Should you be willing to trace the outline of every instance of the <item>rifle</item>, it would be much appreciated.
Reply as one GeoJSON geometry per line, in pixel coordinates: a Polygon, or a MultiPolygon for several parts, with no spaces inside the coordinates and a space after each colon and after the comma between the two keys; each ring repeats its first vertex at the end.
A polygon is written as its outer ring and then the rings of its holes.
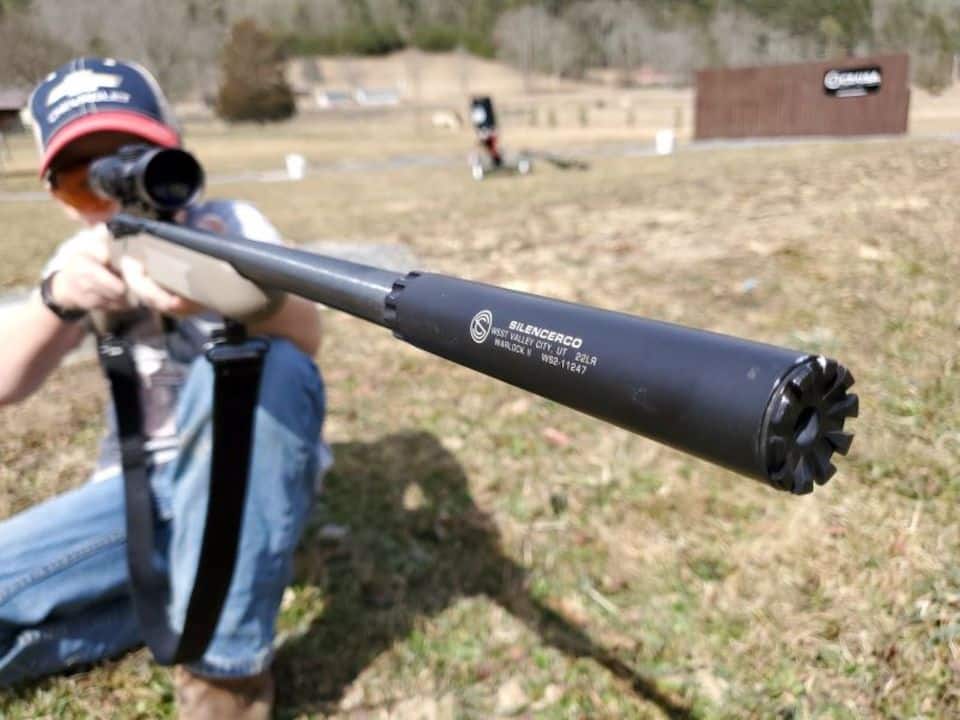
{"type": "Polygon", "coordinates": [[[204,177],[199,165],[185,150],[126,148],[91,165],[91,184],[98,193],[120,200],[125,209],[107,224],[122,250],[144,259],[150,275],[166,288],[215,308],[239,323],[265,311],[282,291],[302,296],[388,329],[397,338],[433,354],[796,495],[808,493],[836,473],[831,456],[848,452],[854,435],[844,429],[846,419],[858,414],[858,396],[848,392],[854,381],[851,372],[834,360],[818,355],[478,283],[456,277],[417,271],[402,275],[384,269],[289,248],[187,228],[167,221],[175,210],[188,204],[198,195],[204,177]],[[219,277],[216,283],[201,280],[201,268],[212,262],[219,277]]]}

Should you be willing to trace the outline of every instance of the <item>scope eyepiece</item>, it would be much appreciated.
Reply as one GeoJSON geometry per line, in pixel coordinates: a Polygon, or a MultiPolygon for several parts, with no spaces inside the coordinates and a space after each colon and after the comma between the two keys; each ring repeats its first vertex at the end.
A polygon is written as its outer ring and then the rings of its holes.
{"type": "Polygon", "coordinates": [[[94,192],[104,197],[117,200],[126,208],[136,208],[164,215],[172,213],[190,204],[201,193],[204,182],[204,172],[197,160],[187,151],[175,148],[162,148],[144,144],[122,146],[114,155],[98,159],[91,164],[89,172],[89,183],[94,192]]]}

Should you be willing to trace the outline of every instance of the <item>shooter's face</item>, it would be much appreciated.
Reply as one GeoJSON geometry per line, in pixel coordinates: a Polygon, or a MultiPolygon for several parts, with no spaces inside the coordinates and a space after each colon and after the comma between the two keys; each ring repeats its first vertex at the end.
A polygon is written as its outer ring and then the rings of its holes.
{"type": "Polygon", "coordinates": [[[89,175],[90,161],[81,164],[51,172],[48,177],[48,187],[53,196],[65,206],[69,214],[89,225],[95,225],[109,219],[120,210],[119,203],[112,199],[102,197],[94,192],[89,183],[89,175]]]}
{"type": "Polygon", "coordinates": [[[82,137],[72,142],[58,154],[47,175],[47,186],[51,193],[64,207],[72,217],[89,225],[95,225],[108,220],[121,209],[115,200],[102,197],[93,191],[89,182],[89,169],[92,162],[98,158],[113,154],[123,146],[132,142],[144,142],[140,138],[126,133],[112,132],[98,132],[82,137]]]}

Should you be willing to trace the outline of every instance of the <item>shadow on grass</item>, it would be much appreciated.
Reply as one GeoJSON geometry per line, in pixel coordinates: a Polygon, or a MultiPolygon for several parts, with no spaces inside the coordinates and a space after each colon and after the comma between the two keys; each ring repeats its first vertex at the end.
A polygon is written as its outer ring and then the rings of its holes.
{"type": "Polygon", "coordinates": [[[592,658],[630,686],[635,694],[659,706],[670,718],[693,718],[693,712],[661,692],[653,681],[635,672],[628,665],[530,594],[525,570],[503,553],[497,529],[491,518],[480,511],[470,497],[463,469],[432,435],[426,433],[389,435],[374,443],[348,443],[335,446],[336,468],[328,477],[323,502],[324,521],[350,526],[349,535],[340,543],[324,546],[309,530],[298,557],[297,584],[319,586],[325,601],[323,612],[304,633],[284,644],[276,663],[280,710],[285,715],[319,710],[334,711],[345,690],[376,657],[413,631],[418,617],[438,614],[462,596],[486,595],[538,634],[543,641],[574,658],[592,658]],[[411,486],[416,484],[415,502],[403,501],[411,486]]]}

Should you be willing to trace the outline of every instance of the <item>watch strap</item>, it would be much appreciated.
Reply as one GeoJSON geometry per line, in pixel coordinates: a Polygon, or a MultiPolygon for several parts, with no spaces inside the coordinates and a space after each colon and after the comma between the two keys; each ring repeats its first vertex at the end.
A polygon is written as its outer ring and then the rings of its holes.
{"type": "Polygon", "coordinates": [[[60,319],[66,322],[76,322],[86,317],[87,311],[83,309],[68,309],[56,303],[52,296],[52,283],[56,270],[43,278],[40,285],[40,294],[43,304],[60,319]]]}

